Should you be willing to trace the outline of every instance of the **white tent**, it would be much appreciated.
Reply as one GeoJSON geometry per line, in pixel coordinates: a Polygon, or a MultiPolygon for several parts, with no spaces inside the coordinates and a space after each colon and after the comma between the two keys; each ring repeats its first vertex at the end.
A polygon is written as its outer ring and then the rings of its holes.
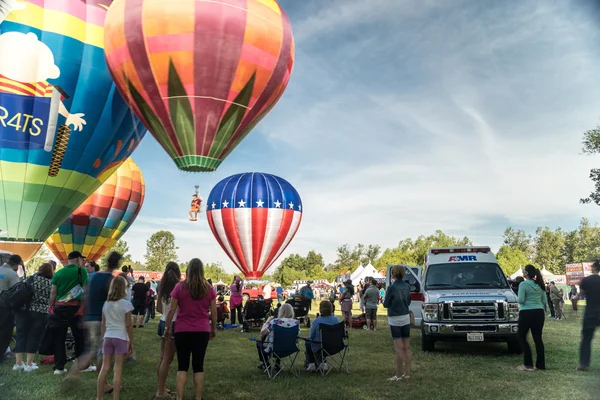
{"type": "Polygon", "coordinates": [[[544,278],[548,277],[548,278],[553,276],[553,274],[547,270],[545,265],[544,264],[542,271],[541,269],[541,274],[544,278]]]}
{"type": "Polygon", "coordinates": [[[361,264],[355,271],[351,273],[350,279],[353,281],[354,281],[355,277],[360,275],[365,268],[361,264]]]}
{"type": "Polygon", "coordinates": [[[523,270],[521,266],[518,270],[509,277],[514,280],[516,278],[523,275],[523,270]]]}
{"type": "Polygon", "coordinates": [[[363,280],[367,277],[371,277],[375,279],[377,279],[386,278],[382,275],[369,263],[367,266],[362,269],[358,275],[354,276],[351,278],[353,283],[353,285],[355,285],[359,284],[361,280],[363,280]]]}

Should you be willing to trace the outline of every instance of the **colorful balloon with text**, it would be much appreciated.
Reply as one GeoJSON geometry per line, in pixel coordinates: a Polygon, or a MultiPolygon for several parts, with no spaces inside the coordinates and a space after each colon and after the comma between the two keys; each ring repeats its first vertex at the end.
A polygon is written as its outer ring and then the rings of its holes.
{"type": "Polygon", "coordinates": [[[223,179],[210,192],[206,205],[206,213],[209,225],[216,239],[232,261],[248,279],[259,279],[276,260],[290,243],[300,226],[303,211],[301,199],[295,188],[286,180],[271,174],[259,173],[242,173],[223,179]]]}
{"type": "Polygon", "coordinates": [[[103,53],[104,37],[103,22],[111,0],[13,0],[5,2],[0,17],[4,18],[0,26],[0,231],[0,249],[18,253],[27,261],[50,234],[118,168],[137,146],[145,133],[145,128],[134,115],[118,92],[107,68],[103,53]]]}
{"type": "Polygon", "coordinates": [[[107,63],[120,90],[132,108],[182,171],[215,171],[221,163],[274,106],[282,95],[289,81],[294,59],[294,44],[290,21],[276,0],[116,0],[108,12],[105,25],[105,51],[107,63]]]}
{"type": "Polygon", "coordinates": [[[79,251],[88,260],[97,261],[121,238],[134,222],[143,204],[145,193],[145,185],[142,173],[138,165],[129,157],[86,201],[73,212],[45,242],[56,257],[66,266],[68,259],[68,254],[73,251],[79,251]]]}

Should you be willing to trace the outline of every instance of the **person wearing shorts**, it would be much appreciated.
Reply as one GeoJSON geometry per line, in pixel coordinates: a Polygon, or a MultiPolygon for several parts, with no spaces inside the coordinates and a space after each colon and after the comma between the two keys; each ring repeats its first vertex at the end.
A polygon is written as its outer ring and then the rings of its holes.
{"type": "Polygon", "coordinates": [[[383,308],[387,308],[388,322],[390,326],[393,340],[396,352],[396,374],[387,380],[394,381],[410,379],[411,359],[412,357],[410,347],[410,313],[409,306],[411,302],[410,293],[410,286],[402,280],[406,271],[403,266],[398,265],[391,268],[391,275],[394,281],[387,289],[383,308]]]}
{"type": "Polygon", "coordinates": [[[136,328],[136,318],[137,320],[137,326],[143,329],[144,325],[144,318],[146,314],[146,307],[147,297],[149,292],[149,288],[144,282],[145,280],[143,276],[141,276],[136,284],[132,288],[132,299],[133,309],[132,314],[134,315],[133,328],[136,328]]]}
{"type": "Polygon", "coordinates": [[[365,309],[366,318],[368,327],[373,330],[376,330],[377,320],[377,312],[379,301],[379,290],[377,287],[377,282],[375,279],[371,279],[367,288],[364,293],[363,298],[365,309]]]}

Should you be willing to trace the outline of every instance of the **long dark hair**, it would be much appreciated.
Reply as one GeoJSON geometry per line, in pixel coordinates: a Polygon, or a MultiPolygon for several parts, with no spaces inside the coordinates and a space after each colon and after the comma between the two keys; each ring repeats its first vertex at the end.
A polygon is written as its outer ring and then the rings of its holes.
{"type": "Polygon", "coordinates": [[[185,282],[188,292],[193,300],[200,300],[207,294],[209,289],[209,285],[204,276],[204,267],[202,261],[197,258],[193,258],[189,263],[186,274],[186,278],[185,282]]]}
{"type": "Polygon", "coordinates": [[[242,281],[240,277],[236,275],[233,279],[233,283],[235,283],[237,291],[239,292],[240,290],[241,283],[242,281]]]}
{"type": "Polygon", "coordinates": [[[530,264],[524,267],[524,271],[528,278],[538,284],[542,290],[545,290],[545,285],[540,270],[534,266],[530,264]]]}
{"type": "Polygon", "coordinates": [[[167,302],[168,302],[170,298],[170,294],[174,288],[181,280],[181,272],[178,264],[174,262],[169,262],[166,266],[165,271],[161,279],[159,286],[159,298],[167,302]]]}

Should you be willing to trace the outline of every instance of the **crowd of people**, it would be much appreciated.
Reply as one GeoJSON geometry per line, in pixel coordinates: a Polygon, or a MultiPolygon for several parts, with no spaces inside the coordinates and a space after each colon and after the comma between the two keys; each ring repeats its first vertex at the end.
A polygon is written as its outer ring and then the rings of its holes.
{"type": "MultiPolygon", "coordinates": [[[[157,301],[157,309],[162,314],[158,327],[158,335],[162,337],[156,371],[157,383],[156,397],[182,399],[190,365],[192,369],[196,400],[201,398],[204,384],[204,361],[208,344],[216,335],[218,323],[218,308],[226,309],[233,323],[243,321],[242,304],[243,280],[237,275],[230,286],[229,309],[204,275],[204,266],[198,258],[189,262],[183,282],[179,266],[173,262],[168,263],[155,292],[152,285],[139,278],[136,283],[126,266],[117,274],[123,256],[116,252],[110,254],[102,271],[96,264],[87,263],[77,250],[68,255],[68,265],[56,271],[56,263],[43,263],[34,275],[25,279],[31,295],[26,307],[11,310],[9,296],[24,290],[24,281],[16,272],[24,261],[15,254],[0,269],[0,349],[9,345],[16,321],[15,371],[32,372],[39,368],[34,359],[41,343],[48,341],[53,349],[54,375],[68,374],[65,379],[76,380],[81,372],[99,370],[97,382],[97,399],[109,392],[118,400],[122,383],[123,364],[134,355],[134,328],[144,328],[150,298],[157,301]],[[65,344],[68,330],[72,333],[75,351],[75,361],[68,372],[65,344]],[[166,388],[169,367],[176,355],[177,361],[176,391],[166,388]],[[108,380],[113,368],[112,385],[108,380]]],[[[377,311],[380,304],[387,310],[388,322],[396,353],[396,374],[388,380],[396,381],[410,379],[411,365],[410,335],[414,317],[409,309],[411,301],[409,284],[403,280],[405,272],[404,267],[396,266],[391,269],[392,284],[383,292],[375,279],[367,278],[356,290],[350,279],[341,287],[328,293],[329,299],[320,302],[318,317],[313,321],[306,344],[306,368],[309,372],[327,369],[327,360],[320,356],[314,344],[319,341],[319,326],[340,323],[334,312],[336,303],[340,304],[343,321],[347,328],[351,327],[353,302],[358,300],[371,330],[377,328],[377,311]]],[[[539,269],[529,265],[524,268],[523,279],[516,288],[520,310],[518,333],[524,355],[522,371],[546,370],[545,351],[542,336],[547,306],[553,302],[557,320],[561,318],[560,291],[552,284],[547,288],[539,269]],[[535,364],[527,338],[530,330],[535,344],[536,356],[535,364]]],[[[592,265],[592,275],[581,280],[579,296],[585,295],[587,302],[583,322],[578,370],[586,370],[590,366],[591,344],[595,329],[600,325],[600,261],[592,265]]],[[[272,350],[273,326],[297,329],[299,324],[291,304],[279,304],[273,316],[267,319],[261,329],[263,339],[257,347],[262,366],[272,350]]],[[[315,298],[310,283],[297,293],[309,300],[315,298]]]]}

